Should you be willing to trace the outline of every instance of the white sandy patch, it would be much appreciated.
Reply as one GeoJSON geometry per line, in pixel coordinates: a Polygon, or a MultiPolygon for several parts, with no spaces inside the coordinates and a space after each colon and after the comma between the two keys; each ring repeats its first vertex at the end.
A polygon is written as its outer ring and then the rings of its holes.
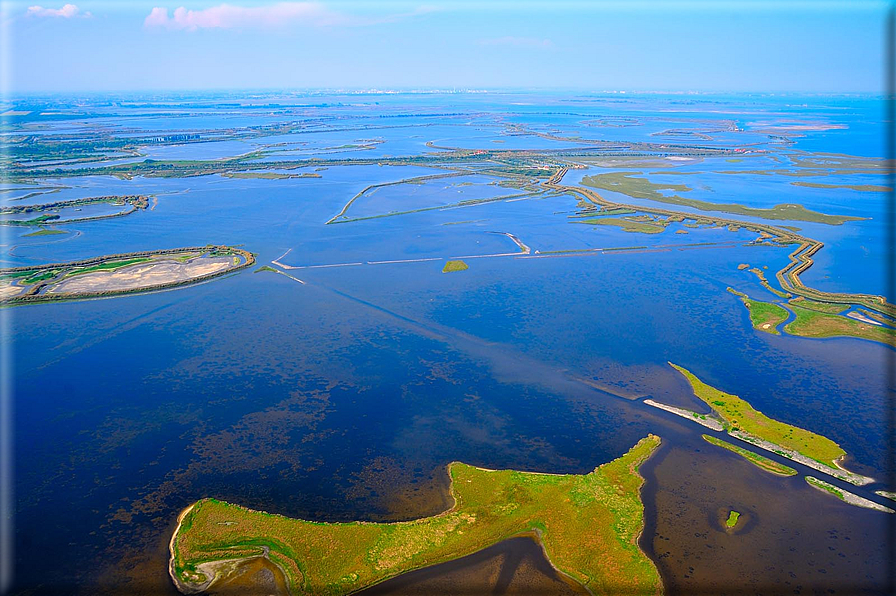
{"type": "Polygon", "coordinates": [[[16,296],[20,294],[24,291],[24,288],[10,284],[6,283],[1,285],[0,286],[0,300],[5,300],[16,296]]]}
{"type": "Polygon", "coordinates": [[[99,271],[71,277],[48,289],[48,293],[56,294],[77,293],[89,293],[130,290],[176,282],[186,281],[223,271],[233,266],[231,257],[218,257],[216,258],[197,258],[185,263],[165,260],[157,260],[125,267],[114,271],[99,271]]]}

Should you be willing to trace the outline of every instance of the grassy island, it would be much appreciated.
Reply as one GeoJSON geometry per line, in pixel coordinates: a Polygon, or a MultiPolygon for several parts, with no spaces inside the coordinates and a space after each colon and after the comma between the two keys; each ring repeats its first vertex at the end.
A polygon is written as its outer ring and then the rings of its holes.
{"type": "Polygon", "coordinates": [[[740,518],[740,513],[734,510],[731,510],[725,524],[727,528],[731,528],[735,527],[738,522],[739,516],[740,518]]]}
{"type": "Polygon", "coordinates": [[[25,237],[33,237],[53,235],[57,235],[66,234],[67,232],[63,230],[40,228],[42,229],[22,235],[25,237]]]}
{"type": "Polygon", "coordinates": [[[112,296],[165,289],[199,282],[252,265],[255,261],[254,254],[239,248],[209,245],[205,247],[195,247],[110,255],[79,261],[23,267],[0,269],[0,305],[9,305],[112,296]]]}
{"type": "Polygon", "coordinates": [[[640,488],[644,482],[637,469],[660,445],[660,438],[649,434],[624,455],[584,475],[531,473],[509,470],[489,470],[455,462],[448,466],[454,506],[439,515],[407,522],[387,523],[318,523],[256,511],[212,499],[201,500],[183,512],[170,543],[170,574],[180,591],[190,593],[207,590],[236,561],[265,556],[282,570],[291,594],[346,595],[411,570],[462,557],[518,534],[536,531],[553,566],[595,593],[619,592],[660,595],[663,586],[655,565],[639,548],[638,539],[644,525],[640,488]]]}
{"type": "Polygon", "coordinates": [[[797,474],[796,470],[768,458],[709,435],[703,434],[701,438],[712,444],[723,448],[733,452],[743,457],[758,467],[771,473],[783,476],[792,476],[797,474]]]}
{"type": "Polygon", "coordinates": [[[467,270],[470,267],[462,260],[448,260],[444,266],[442,272],[445,273],[458,272],[467,270]]]}
{"type": "Polygon", "coordinates": [[[612,226],[618,227],[627,232],[655,234],[665,231],[665,222],[641,221],[637,219],[603,216],[578,219],[571,220],[575,223],[612,226]]]}
{"type": "Polygon", "coordinates": [[[856,484],[867,484],[871,479],[849,472],[837,464],[847,454],[837,443],[828,438],[810,431],[775,420],[754,409],[748,402],[734,395],[728,394],[704,383],[689,371],[677,365],[669,363],[688,380],[696,396],[710,406],[723,422],[724,428],[730,435],[838,478],[856,484]]]}

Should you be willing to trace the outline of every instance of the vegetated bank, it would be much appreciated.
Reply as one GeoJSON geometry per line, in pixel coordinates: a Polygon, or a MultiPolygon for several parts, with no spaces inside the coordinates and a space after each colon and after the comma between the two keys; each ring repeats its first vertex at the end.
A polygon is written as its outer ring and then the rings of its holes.
{"type": "Polygon", "coordinates": [[[292,594],[342,595],[351,593],[411,570],[459,558],[516,535],[536,532],[551,563],[560,571],[595,593],[625,592],[643,594],[660,594],[663,586],[655,564],[639,549],[638,540],[644,524],[639,467],[658,448],[661,438],[649,434],[625,454],[585,475],[532,473],[509,470],[489,470],[455,462],[448,466],[454,506],[440,515],[407,522],[387,523],[318,523],[255,511],[213,499],[200,500],[182,513],[170,544],[169,572],[178,589],[186,594],[207,590],[236,562],[264,556],[281,569],[292,594]]]}

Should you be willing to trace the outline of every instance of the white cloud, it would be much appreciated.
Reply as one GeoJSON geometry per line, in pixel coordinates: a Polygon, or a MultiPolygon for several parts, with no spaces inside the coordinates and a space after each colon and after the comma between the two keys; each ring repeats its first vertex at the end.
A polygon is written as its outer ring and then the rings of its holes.
{"type": "Polygon", "coordinates": [[[421,9],[405,15],[395,15],[376,20],[357,18],[330,10],[320,3],[312,1],[293,1],[253,7],[246,7],[224,4],[198,10],[190,10],[182,6],[176,9],[169,15],[168,9],[163,7],[154,7],[144,21],[144,26],[150,28],[162,28],[191,31],[208,28],[228,29],[233,28],[273,28],[294,25],[322,26],[371,24],[375,22],[385,22],[432,11],[429,9],[421,9]]]}
{"type": "Polygon", "coordinates": [[[47,8],[40,6],[32,6],[27,9],[26,16],[35,17],[44,17],[71,18],[77,16],[82,16],[87,17],[91,16],[89,12],[81,13],[78,7],[73,4],[66,4],[59,9],[47,8]]]}
{"type": "Polygon", "coordinates": [[[320,3],[312,0],[288,1],[263,6],[247,7],[223,4],[199,10],[190,10],[182,6],[174,10],[170,17],[167,7],[154,7],[144,21],[144,27],[193,31],[204,28],[274,28],[295,25],[320,26],[358,26],[388,23],[437,11],[437,7],[421,6],[410,12],[383,16],[375,18],[354,16],[332,11],[320,3]]]}
{"type": "Polygon", "coordinates": [[[504,46],[523,47],[549,49],[553,47],[553,43],[548,39],[543,39],[528,37],[504,36],[506,37],[483,39],[479,41],[479,45],[492,46],[504,46]]]}

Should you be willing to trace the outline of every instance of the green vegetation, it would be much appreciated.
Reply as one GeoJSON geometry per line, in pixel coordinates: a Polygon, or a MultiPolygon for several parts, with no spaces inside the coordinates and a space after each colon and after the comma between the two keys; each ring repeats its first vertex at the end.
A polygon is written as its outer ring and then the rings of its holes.
{"type": "Polygon", "coordinates": [[[594,593],[624,592],[643,594],[661,594],[662,583],[654,563],[639,549],[638,540],[644,524],[640,491],[643,481],[637,469],[660,445],[660,438],[649,434],[623,456],[584,475],[485,470],[457,462],[448,465],[454,506],[439,515],[407,522],[389,523],[324,523],[305,521],[248,509],[212,499],[203,499],[183,513],[171,542],[170,574],[185,594],[204,589],[214,577],[216,562],[265,556],[282,569],[292,594],[340,595],[351,593],[411,570],[458,558],[516,535],[536,532],[552,565],[594,593]]]}
{"type": "Polygon", "coordinates": [[[791,303],[791,308],[796,316],[794,320],[787,324],[783,329],[788,333],[799,336],[812,338],[851,337],[884,343],[896,347],[896,332],[892,329],[841,316],[837,314],[830,314],[802,306],[802,301],[799,305],[791,303]]]}
{"type": "Polygon", "coordinates": [[[731,510],[725,524],[727,528],[731,528],[735,527],[737,523],[740,516],[740,513],[734,510],[731,510]]]}
{"type": "Polygon", "coordinates": [[[26,220],[5,219],[0,220],[0,224],[14,226],[37,226],[54,220],[58,220],[60,216],[56,214],[42,214],[42,215],[26,220]]]}
{"type": "Polygon", "coordinates": [[[463,271],[467,270],[469,268],[467,264],[462,260],[448,260],[444,266],[442,272],[447,273],[463,271]]]}
{"type": "Polygon", "coordinates": [[[691,190],[687,185],[654,183],[645,178],[635,178],[640,172],[623,173],[619,172],[614,172],[584,177],[581,184],[595,188],[619,192],[635,198],[640,198],[670,204],[694,208],[703,211],[712,211],[760,218],[770,220],[793,220],[838,225],[848,221],[866,219],[860,217],[831,215],[815,212],[797,204],[780,204],[770,208],[754,208],[732,203],[720,204],[677,196],[662,195],[661,190],[671,190],[685,192],[691,190]]]}
{"type": "Polygon", "coordinates": [[[860,185],[838,184],[831,184],[797,181],[793,181],[791,185],[811,188],[832,189],[847,189],[856,191],[873,192],[891,192],[892,188],[888,186],[865,184],[860,185]]]}
{"type": "Polygon", "coordinates": [[[680,366],[670,363],[672,367],[679,371],[689,382],[696,396],[710,406],[722,420],[726,430],[744,433],[800,454],[827,467],[834,467],[834,462],[845,455],[845,451],[837,444],[826,437],[801,428],[771,419],[755,409],[746,401],[738,397],[721,391],[700,381],[695,375],[680,366]]]}
{"type": "MultiPolygon", "coordinates": [[[[839,315],[850,307],[846,304],[836,303],[825,303],[798,297],[787,303],[796,317],[782,329],[787,333],[794,336],[812,338],[849,337],[869,340],[896,346],[896,330],[839,315]]],[[[777,327],[789,317],[788,311],[777,304],[751,299],[747,295],[729,287],[727,291],[740,297],[750,314],[751,323],[755,329],[778,335],[777,327]]],[[[875,320],[884,319],[878,315],[875,320]]]]}
{"type": "Polygon", "coordinates": [[[138,257],[138,258],[116,261],[107,261],[83,268],[77,268],[67,273],[68,277],[99,271],[113,270],[139,263],[151,261],[150,257],[138,257]]]}
{"type": "Polygon", "coordinates": [[[28,284],[33,284],[50,279],[56,276],[61,270],[55,269],[48,269],[46,270],[42,270],[27,278],[23,281],[23,285],[28,284]]]}
{"type": "Polygon", "coordinates": [[[850,308],[848,304],[820,302],[803,298],[804,297],[798,297],[789,301],[790,306],[796,306],[811,310],[829,314],[839,314],[850,308]]]}
{"type": "Polygon", "coordinates": [[[796,470],[790,467],[748,450],[742,448],[712,436],[703,434],[702,438],[712,444],[723,448],[733,452],[743,457],[758,467],[771,473],[783,476],[792,476],[797,474],[796,470]]]}
{"type": "Polygon", "coordinates": [[[573,220],[574,223],[578,223],[596,225],[604,225],[620,227],[624,231],[629,232],[654,234],[661,233],[665,230],[665,226],[660,224],[651,223],[644,221],[638,221],[626,218],[608,217],[594,217],[590,218],[573,220]]]}
{"type": "Polygon", "coordinates": [[[30,237],[51,235],[66,234],[65,230],[51,229],[47,229],[43,228],[36,231],[28,233],[23,235],[23,237],[30,237]]]}
{"type": "Polygon", "coordinates": [[[841,500],[845,500],[845,496],[843,492],[834,486],[826,482],[821,481],[818,479],[811,476],[806,476],[805,478],[806,482],[812,486],[835,496],[841,500]]]}
{"type": "Polygon", "coordinates": [[[267,265],[264,265],[255,270],[255,273],[264,272],[268,271],[277,273],[280,272],[276,269],[267,265]]]}
{"type": "Polygon", "coordinates": [[[787,310],[776,304],[755,300],[748,297],[748,296],[729,287],[727,291],[738,296],[749,312],[751,323],[755,329],[779,336],[777,327],[789,317],[787,310]]]}

